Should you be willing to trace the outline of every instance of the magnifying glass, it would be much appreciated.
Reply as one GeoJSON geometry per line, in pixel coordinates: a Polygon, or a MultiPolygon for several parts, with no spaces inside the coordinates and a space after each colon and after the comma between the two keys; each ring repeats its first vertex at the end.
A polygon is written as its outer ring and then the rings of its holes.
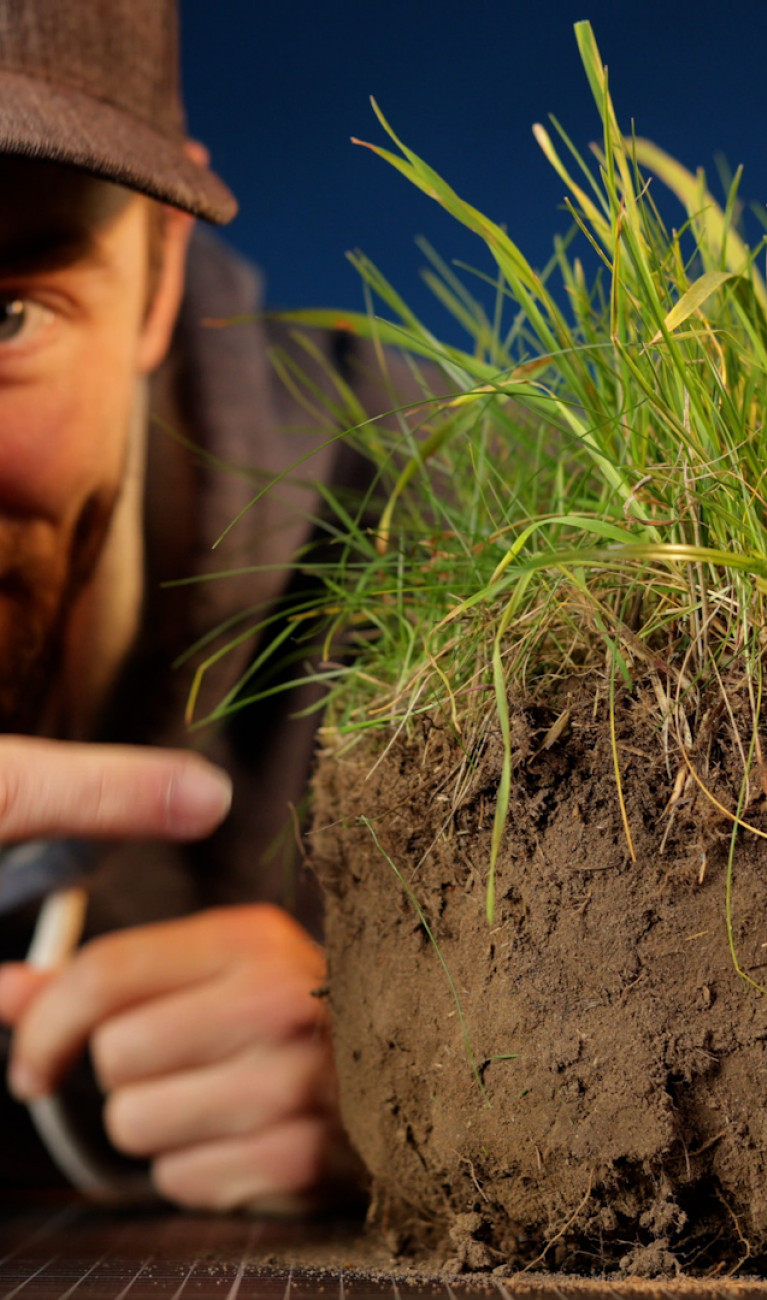
{"type": "MultiPolygon", "coordinates": [[[[54,969],[69,958],[81,940],[88,900],[87,881],[99,866],[104,851],[96,842],[74,839],[33,840],[5,849],[0,856],[0,915],[42,898],[34,934],[25,960],[39,970],[54,969]]],[[[32,1120],[53,1161],[73,1186],[91,1199],[103,1202],[134,1202],[157,1198],[145,1169],[133,1171],[111,1166],[101,1155],[93,1152],[79,1131],[62,1095],[54,1094],[27,1102],[32,1120]]]]}

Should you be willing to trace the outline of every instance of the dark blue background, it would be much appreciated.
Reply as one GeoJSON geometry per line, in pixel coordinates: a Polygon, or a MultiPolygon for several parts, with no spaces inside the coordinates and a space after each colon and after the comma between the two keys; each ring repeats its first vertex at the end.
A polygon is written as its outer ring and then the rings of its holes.
{"type": "Polygon", "coordinates": [[[692,169],[702,163],[714,179],[716,153],[746,166],[742,194],[763,204],[767,198],[764,93],[767,59],[767,0],[742,4],[654,0],[624,4],[598,0],[440,0],[271,0],[181,0],[185,86],[191,131],[211,147],[215,166],[239,196],[242,211],[228,233],[232,242],[262,264],[272,305],[363,306],[356,275],[344,258],[345,249],[361,247],[435,325],[443,318],[417,282],[423,260],[412,239],[425,233],[445,256],[479,261],[479,245],[380,160],[349,143],[350,135],[385,142],[367,99],[373,93],[401,137],[443,174],[464,197],[507,226],[530,260],[539,265],[547,259],[553,235],[568,224],[558,208],[565,192],[532,138],[531,125],[553,111],[582,149],[599,134],[598,120],[579,60],[572,27],[577,19],[590,17],[609,73],[620,122],[659,143],[692,169]]]}

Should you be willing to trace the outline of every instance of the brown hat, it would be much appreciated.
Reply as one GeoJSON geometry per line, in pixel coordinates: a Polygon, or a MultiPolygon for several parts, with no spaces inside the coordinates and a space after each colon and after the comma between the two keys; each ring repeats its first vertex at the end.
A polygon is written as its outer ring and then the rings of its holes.
{"type": "Polygon", "coordinates": [[[179,89],[177,9],[175,0],[0,0],[0,152],[69,164],[148,195],[221,225],[234,217],[238,205],[226,186],[211,171],[189,159],[184,152],[185,124],[179,89]]]}

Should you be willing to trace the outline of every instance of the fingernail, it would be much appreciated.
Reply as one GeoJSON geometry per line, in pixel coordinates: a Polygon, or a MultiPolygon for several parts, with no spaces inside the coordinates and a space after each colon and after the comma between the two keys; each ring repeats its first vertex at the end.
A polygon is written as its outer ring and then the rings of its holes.
{"type": "Polygon", "coordinates": [[[203,834],[213,829],[228,814],[232,799],[232,783],[228,774],[208,763],[191,763],[172,779],[168,795],[168,818],[172,829],[181,834],[203,834]]]}
{"type": "Polygon", "coordinates": [[[14,1060],[10,1064],[8,1072],[8,1088],[12,1096],[19,1102],[26,1102],[44,1095],[48,1090],[42,1079],[23,1062],[14,1060]]]}

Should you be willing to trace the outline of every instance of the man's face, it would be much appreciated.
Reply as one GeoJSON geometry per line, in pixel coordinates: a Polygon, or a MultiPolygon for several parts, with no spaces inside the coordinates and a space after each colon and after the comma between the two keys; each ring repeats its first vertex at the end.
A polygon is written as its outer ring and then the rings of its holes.
{"type": "Polygon", "coordinates": [[[149,202],[117,187],[55,165],[0,158],[0,730],[34,731],[44,724],[51,686],[60,665],[68,615],[94,572],[118,497],[137,378],[148,366],[146,339],[149,202]]]}

